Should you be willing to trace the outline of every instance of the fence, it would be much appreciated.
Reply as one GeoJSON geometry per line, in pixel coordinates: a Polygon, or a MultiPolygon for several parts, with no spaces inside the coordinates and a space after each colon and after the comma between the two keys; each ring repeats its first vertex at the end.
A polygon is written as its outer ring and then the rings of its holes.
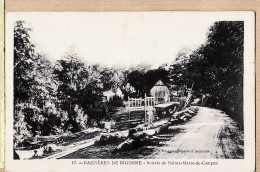
{"type": "Polygon", "coordinates": [[[139,107],[143,106],[144,102],[144,99],[140,98],[129,98],[128,96],[128,106],[131,107],[139,107]]]}
{"type": "Polygon", "coordinates": [[[151,108],[152,106],[152,110],[155,106],[155,97],[147,97],[145,93],[145,97],[143,98],[129,98],[128,96],[128,100],[129,116],[129,120],[130,118],[130,108],[133,107],[144,107],[145,114],[144,119],[144,123],[150,122],[149,123],[153,121],[154,117],[153,118],[153,114],[151,114],[151,108]],[[149,111],[149,112],[147,115],[147,111],[149,111]]]}

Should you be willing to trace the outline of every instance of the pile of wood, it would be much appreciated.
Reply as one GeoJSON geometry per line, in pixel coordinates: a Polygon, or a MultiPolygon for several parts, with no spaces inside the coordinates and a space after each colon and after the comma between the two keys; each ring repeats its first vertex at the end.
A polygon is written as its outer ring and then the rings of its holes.
{"type": "Polygon", "coordinates": [[[194,107],[191,107],[187,108],[181,111],[179,111],[173,114],[170,119],[170,123],[172,124],[176,124],[180,123],[185,122],[191,118],[195,115],[197,114],[198,108],[194,107]]]}
{"type": "Polygon", "coordinates": [[[95,141],[94,145],[97,146],[103,146],[111,144],[120,143],[118,142],[122,142],[127,138],[123,135],[118,133],[109,133],[101,135],[99,140],[95,141]]]}
{"type": "Polygon", "coordinates": [[[158,134],[163,134],[168,133],[169,124],[167,123],[162,125],[161,125],[158,130],[158,134]]]}
{"type": "Polygon", "coordinates": [[[115,153],[128,150],[136,149],[146,145],[150,143],[152,137],[158,134],[163,134],[168,132],[169,123],[168,122],[157,126],[152,127],[147,130],[143,130],[141,127],[137,127],[129,130],[129,132],[128,139],[127,139],[116,147],[113,152],[114,153],[115,153]]]}
{"type": "Polygon", "coordinates": [[[130,137],[125,141],[120,144],[114,149],[113,153],[117,153],[123,151],[136,149],[143,146],[147,144],[147,143],[150,139],[149,140],[149,135],[145,133],[140,133],[142,134],[136,133],[132,135],[130,136],[132,137],[130,137]]]}

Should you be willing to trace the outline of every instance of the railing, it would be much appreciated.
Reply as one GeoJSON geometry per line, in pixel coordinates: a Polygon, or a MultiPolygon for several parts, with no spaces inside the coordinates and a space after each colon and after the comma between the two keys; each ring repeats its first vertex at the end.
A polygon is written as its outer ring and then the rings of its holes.
{"type": "Polygon", "coordinates": [[[128,96],[128,106],[131,107],[139,107],[143,106],[144,99],[140,98],[129,98],[128,96]]]}
{"type": "Polygon", "coordinates": [[[154,108],[155,104],[155,97],[146,97],[146,93],[145,95],[145,106],[153,106],[154,108]]]}
{"type": "Polygon", "coordinates": [[[145,97],[143,98],[129,98],[128,96],[128,101],[129,117],[130,120],[130,108],[133,107],[144,107],[145,115],[144,119],[144,123],[150,123],[152,122],[154,118],[153,119],[153,115],[149,114],[151,113],[147,114],[148,108],[154,108],[155,106],[155,97],[147,97],[145,93],[145,97]]]}

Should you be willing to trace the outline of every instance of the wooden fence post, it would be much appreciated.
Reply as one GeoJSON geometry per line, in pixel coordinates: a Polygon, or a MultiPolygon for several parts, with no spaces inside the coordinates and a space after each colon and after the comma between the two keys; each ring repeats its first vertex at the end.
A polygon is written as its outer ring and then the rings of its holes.
{"type": "Polygon", "coordinates": [[[130,120],[130,99],[128,95],[128,108],[129,118],[130,120]]]}
{"type": "Polygon", "coordinates": [[[145,99],[144,97],[145,104],[144,109],[145,113],[144,120],[144,125],[146,122],[146,92],[145,94],[145,99]]]}

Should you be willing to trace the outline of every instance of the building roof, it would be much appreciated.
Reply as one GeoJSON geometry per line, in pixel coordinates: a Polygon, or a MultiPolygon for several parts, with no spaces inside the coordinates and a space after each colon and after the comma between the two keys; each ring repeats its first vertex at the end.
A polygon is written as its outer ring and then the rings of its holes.
{"type": "Polygon", "coordinates": [[[160,79],[154,86],[166,86],[160,79]]]}
{"type": "Polygon", "coordinates": [[[163,81],[159,80],[150,90],[152,91],[154,89],[163,89],[167,88],[167,90],[169,90],[168,86],[166,84],[165,85],[163,81]]]}

